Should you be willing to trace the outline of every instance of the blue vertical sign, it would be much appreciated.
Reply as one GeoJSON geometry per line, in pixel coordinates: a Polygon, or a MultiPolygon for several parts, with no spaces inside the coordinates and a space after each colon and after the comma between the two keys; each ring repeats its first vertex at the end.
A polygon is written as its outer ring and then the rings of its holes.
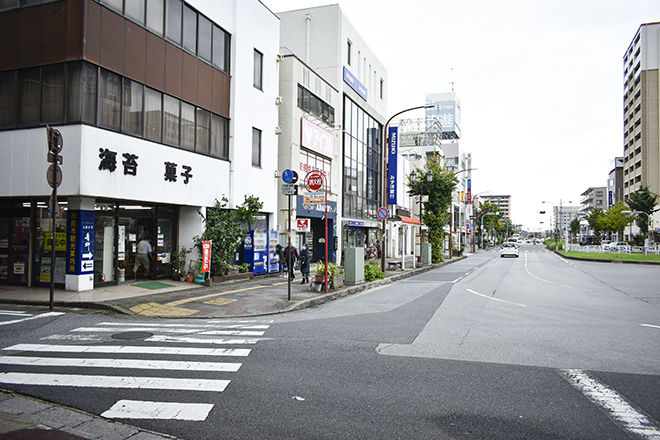
{"type": "Polygon", "coordinates": [[[67,268],[66,273],[75,275],[92,274],[94,271],[94,248],[95,226],[95,215],[94,211],[73,210],[68,210],[68,216],[67,247],[68,251],[67,260],[67,268]]]}
{"type": "Polygon", "coordinates": [[[388,199],[387,197],[388,203],[393,205],[397,204],[397,179],[398,157],[398,127],[389,127],[388,132],[388,199]]]}

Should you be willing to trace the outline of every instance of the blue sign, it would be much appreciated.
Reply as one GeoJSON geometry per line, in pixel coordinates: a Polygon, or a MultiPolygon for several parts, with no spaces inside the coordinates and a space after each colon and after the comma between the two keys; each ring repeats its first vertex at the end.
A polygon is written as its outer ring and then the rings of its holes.
{"type": "Polygon", "coordinates": [[[291,183],[291,182],[293,178],[293,174],[292,170],[288,169],[287,169],[283,171],[282,175],[282,179],[286,184],[291,183]]]}
{"type": "Polygon", "coordinates": [[[364,222],[356,221],[350,221],[348,222],[349,226],[356,227],[362,227],[364,226],[364,222]]]}
{"type": "Polygon", "coordinates": [[[66,273],[77,275],[90,274],[94,273],[94,248],[95,226],[95,215],[94,211],[75,210],[69,210],[67,216],[67,246],[68,252],[66,273]]]}
{"type": "Polygon", "coordinates": [[[352,74],[348,68],[344,66],[343,69],[343,80],[356,92],[367,102],[368,96],[368,92],[366,87],[352,74]]]}
{"type": "Polygon", "coordinates": [[[388,132],[388,181],[387,185],[388,204],[397,205],[397,177],[398,155],[398,127],[389,127],[388,132]]]}

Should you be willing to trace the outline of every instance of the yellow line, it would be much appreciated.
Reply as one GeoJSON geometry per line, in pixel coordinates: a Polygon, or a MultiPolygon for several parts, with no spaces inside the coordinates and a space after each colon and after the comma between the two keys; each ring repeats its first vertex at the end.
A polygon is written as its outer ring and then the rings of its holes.
{"type": "MultiPolygon", "coordinates": [[[[196,297],[184,299],[164,304],[170,306],[176,306],[184,304],[191,302],[200,301],[210,298],[212,298],[228,294],[264,288],[271,287],[269,286],[256,286],[240,289],[217,293],[205,295],[196,297]]],[[[274,283],[273,286],[287,284],[287,282],[282,282],[280,283],[274,283]]]]}

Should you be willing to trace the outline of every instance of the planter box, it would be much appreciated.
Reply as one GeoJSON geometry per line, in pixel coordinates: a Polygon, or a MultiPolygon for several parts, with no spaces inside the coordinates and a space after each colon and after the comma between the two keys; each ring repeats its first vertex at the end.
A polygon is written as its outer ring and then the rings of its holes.
{"type": "Polygon", "coordinates": [[[221,276],[214,276],[213,278],[213,282],[215,283],[219,283],[227,281],[244,280],[248,280],[252,278],[253,274],[249,272],[245,272],[247,273],[237,273],[233,275],[221,276]]]}
{"type": "Polygon", "coordinates": [[[344,286],[344,278],[343,274],[339,274],[332,277],[332,285],[334,289],[336,289],[344,286]]]}

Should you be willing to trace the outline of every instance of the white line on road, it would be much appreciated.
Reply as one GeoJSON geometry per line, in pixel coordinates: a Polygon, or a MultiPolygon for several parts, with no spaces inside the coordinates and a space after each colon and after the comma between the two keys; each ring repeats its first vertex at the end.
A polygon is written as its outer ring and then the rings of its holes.
{"type": "Polygon", "coordinates": [[[102,417],[109,418],[144,419],[160,419],[175,420],[204,421],[213,407],[213,404],[186,403],[170,402],[136,401],[131,400],[120,400],[108,410],[101,414],[102,417]]]}
{"type": "Polygon", "coordinates": [[[38,315],[32,316],[17,320],[10,321],[0,322],[0,325],[6,325],[18,323],[22,322],[39,318],[52,317],[57,316],[64,315],[64,313],[58,312],[48,312],[38,315]]]}
{"type": "Polygon", "coordinates": [[[222,392],[229,384],[229,380],[190,379],[147,377],[113,376],[73,375],[6,372],[0,374],[0,383],[24,385],[59,386],[106,388],[130,388],[176,390],[222,392]]]}
{"type": "Polygon", "coordinates": [[[108,368],[143,369],[166,370],[197,371],[234,372],[239,371],[241,364],[239,363],[199,362],[126,359],[90,358],[92,359],[80,358],[65,358],[43,357],[15,356],[0,356],[0,364],[13,365],[45,366],[52,367],[85,367],[108,368]]]}
{"type": "Polygon", "coordinates": [[[548,280],[543,279],[538,277],[534,275],[528,270],[527,263],[528,262],[527,257],[527,253],[525,254],[525,258],[524,267],[526,272],[531,276],[536,279],[550,284],[554,284],[554,283],[548,280]]]}
{"type": "Polygon", "coordinates": [[[198,338],[179,336],[156,335],[144,340],[148,342],[161,342],[184,343],[198,343],[222,345],[229,344],[256,344],[260,339],[214,339],[198,338]]]}
{"type": "Polygon", "coordinates": [[[22,316],[26,317],[33,316],[32,314],[28,314],[24,311],[14,311],[4,310],[0,310],[0,315],[15,316],[22,316]]]}
{"type": "Polygon", "coordinates": [[[614,390],[590,376],[590,375],[582,370],[574,369],[559,370],[560,375],[566,379],[571,385],[584,394],[587,398],[609,414],[616,424],[620,426],[625,430],[640,436],[645,439],[651,439],[656,440],[660,439],[660,429],[656,426],[651,418],[635,408],[622,396],[614,390]]]}
{"type": "Polygon", "coordinates": [[[639,325],[652,328],[656,328],[660,329],[660,326],[647,324],[641,324],[639,325]]]}
{"type": "Polygon", "coordinates": [[[469,292],[475,295],[488,299],[495,301],[523,307],[527,307],[526,305],[518,303],[512,302],[489,296],[473,291],[475,290],[469,289],[465,289],[469,292]]]}
{"type": "Polygon", "coordinates": [[[74,332],[102,332],[106,333],[113,332],[134,332],[139,331],[168,333],[191,334],[217,335],[240,336],[263,336],[265,332],[263,331],[239,330],[211,330],[191,328],[171,328],[149,327],[82,327],[70,330],[74,332]]]}
{"type": "Polygon", "coordinates": [[[116,323],[104,322],[96,325],[105,326],[111,326],[118,327],[122,326],[139,327],[161,327],[165,328],[172,327],[178,327],[207,328],[211,328],[218,329],[216,328],[231,329],[248,329],[252,330],[263,329],[268,329],[271,325],[257,325],[237,324],[222,324],[216,325],[194,324],[164,324],[142,323],[116,323]]]}
{"type": "Polygon", "coordinates": [[[217,356],[231,356],[244,357],[250,354],[251,349],[200,348],[176,347],[159,347],[137,346],[90,346],[68,345],[26,344],[20,344],[4,348],[2,350],[19,351],[46,352],[94,353],[113,354],[141,354],[164,355],[217,356]]]}

